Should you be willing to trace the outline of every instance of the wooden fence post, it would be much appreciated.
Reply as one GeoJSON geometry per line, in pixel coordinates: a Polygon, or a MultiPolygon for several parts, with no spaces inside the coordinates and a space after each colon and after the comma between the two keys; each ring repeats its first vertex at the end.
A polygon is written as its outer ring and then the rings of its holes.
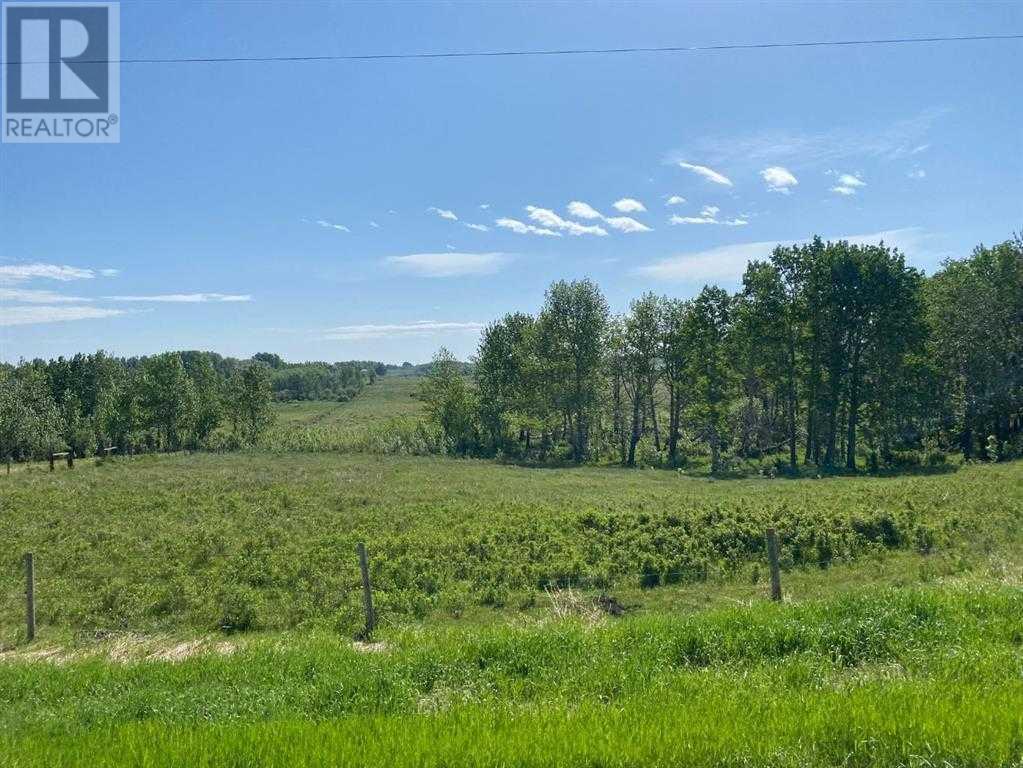
{"type": "Polygon", "coordinates": [[[67,453],[67,465],[69,469],[73,469],[74,465],[74,449],[70,447],[67,453]]]}
{"type": "Polygon", "coordinates": [[[357,545],[363,588],[363,596],[365,615],[365,622],[364,639],[369,640],[375,625],[375,614],[372,599],[372,592],[369,573],[368,559],[365,544],[361,542],[357,545]]]}
{"type": "Polygon", "coordinates": [[[34,562],[32,553],[25,553],[24,558],[26,585],[26,622],[27,638],[30,643],[35,638],[36,626],[35,599],[34,570],[34,562]]]}
{"type": "Polygon", "coordinates": [[[782,593],[779,554],[779,545],[776,531],[773,527],[767,529],[766,534],[767,549],[769,561],[771,578],[771,599],[775,601],[782,601],[782,593]]]}
{"type": "Polygon", "coordinates": [[[51,472],[55,471],[54,452],[51,450],[49,453],[49,471],[51,472]]]}

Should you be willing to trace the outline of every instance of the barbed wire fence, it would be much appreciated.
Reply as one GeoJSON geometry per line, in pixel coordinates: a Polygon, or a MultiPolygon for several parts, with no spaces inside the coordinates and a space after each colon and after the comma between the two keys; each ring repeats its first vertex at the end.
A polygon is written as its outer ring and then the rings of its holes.
{"type": "MultiPolygon", "coordinates": [[[[171,618],[186,588],[176,581],[176,574],[130,574],[48,573],[45,561],[28,551],[18,559],[7,557],[0,562],[0,651],[35,639],[38,627],[65,629],[94,638],[139,630],[145,622],[119,608],[125,597],[145,596],[145,603],[164,608],[171,618]],[[64,606],[52,608],[48,598],[55,595],[85,592],[87,603],[76,610],[64,606]]],[[[357,543],[352,559],[329,574],[309,574],[301,588],[271,590],[283,605],[303,599],[312,604],[313,610],[322,613],[358,606],[363,616],[357,637],[370,640],[383,619],[387,622],[404,612],[387,606],[382,610],[376,596],[390,594],[391,588],[381,570],[382,560],[374,560],[364,542],[357,543]]],[[[596,575],[559,573],[538,576],[533,573],[527,592],[550,595],[563,591],[598,592],[593,602],[613,615],[621,615],[627,609],[609,594],[626,586],[648,588],[664,585],[703,583],[711,578],[707,564],[689,567],[596,575]]],[[[766,564],[770,572],[771,600],[782,600],[779,546],[776,531],[771,527],[765,531],[766,564]]],[[[247,629],[251,619],[244,608],[228,606],[217,622],[220,629],[227,632],[247,629]]],[[[205,580],[208,598],[217,593],[220,586],[212,577],[205,580]]]]}

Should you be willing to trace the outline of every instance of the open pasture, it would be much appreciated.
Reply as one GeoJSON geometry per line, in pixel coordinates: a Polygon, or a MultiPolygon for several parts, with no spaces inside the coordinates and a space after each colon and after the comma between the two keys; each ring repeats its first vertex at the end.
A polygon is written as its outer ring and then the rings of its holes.
{"type": "Polygon", "coordinates": [[[184,454],[81,463],[74,471],[22,471],[4,480],[0,625],[7,643],[17,638],[23,623],[21,553],[36,553],[40,626],[73,631],[183,629],[196,631],[328,627],[349,634],[362,622],[355,543],[367,542],[378,608],[384,623],[440,615],[456,617],[480,608],[510,612],[528,610],[548,586],[615,593],[634,591],[640,604],[657,604],[678,589],[744,589],[741,594],[760,595],[765,591],[764,529],[771,524],[779,530],[786,581],[848,572],[850,578],[893,557],[916,575],[963,571],[1018,552],[1023,504],[1023,464],[970,465],[951,473],[893,478],[757,479],[710,481],[667,471],[633,471],[602,468],[538,469],[453,458],[251,452],[225,455],[184,454]]]}

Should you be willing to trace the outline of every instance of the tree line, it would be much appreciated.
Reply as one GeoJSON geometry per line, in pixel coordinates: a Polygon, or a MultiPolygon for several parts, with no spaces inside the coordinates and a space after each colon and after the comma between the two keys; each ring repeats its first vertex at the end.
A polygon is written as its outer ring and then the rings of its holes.
{"type": "Polygon", "coordinates": [[[206,352],[171,352],[147,357],[115,358],[100,352],[50,360],[35,360],[13,365],[0,365],[0,458],[18,460],[44,457],[51,452],[71,451],[84,457],[110,445],[124,452],[211,448],[226,449],[254,443],[273,421],[273,400],[312,399],[349,400],[378,375],[379,364],[371,362],[288,364],[275,354],[260,353],[245,361],[206,352]]]}
{"type": "Polygon", "coordinates": [[[421,392],[431,419],[443,430],[450,448],[457,453],[502,454],[534,459],[563,458],[681,466],[698,456],[706,456],[715,472],[737,459],[773,457],[778,470],[793,471],[801,464],[831,469],[942,463],[948,450],[988,460],[1019,455],[1023,446],[1023,240],[1018,236],[992,247],[978,246],[968,258],[948,261],[930,278],[906,264],[903,254],[890,246],[814,240],[802,245],[776,247],[769,259],[749,263],[736,294],[708,285],[693,299],[675,299],[648,293],[632,302],[627,313],[614,317],[597,285],[590,280],[554,282],[538,314],[512,313],[485,328],[467,380],[447,350],[440,351],[421,392]]]}

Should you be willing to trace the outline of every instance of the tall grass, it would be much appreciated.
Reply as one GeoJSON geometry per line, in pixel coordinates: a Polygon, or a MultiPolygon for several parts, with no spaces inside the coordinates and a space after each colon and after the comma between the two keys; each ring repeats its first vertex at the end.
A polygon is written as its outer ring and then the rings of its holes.
{"type": "Polygon", "coordinates": [[[580,586],[616,592],[704,582],[762,585],[765,579],[763,528],[778,527],[786,573],[821,572],[837,564],[868,563],[889,552],[924,552],[920,567],[953,572],[1019,545],[1023,506],[1023,463],[968,467],[954,474],[920,478],[702,481],[662,472],[633,472],[591,468],[542,470],[442,458],[291,454],[285,457],[266,453],[145,457],[56,472],[24,471],[3,480],[0,538],[0,644],[13,641],[23,625],[21,552],[36,553],[39,626],[77,630],[270,629],[326,627],[354,632],[362,619],[355,542],[367,542],[378,606],[385,621],[421,618],[441,610],[454,616],[478,606],[515,610],[534,603],[548,586],[580,586]]]}
{"type": "Polygon", "coordinates": [[[588,625],[564,620],[529,626],[391,632],[380,650],[367,654],[328,634],[252,638],[230,656],[207,655],[180,662],[112,663],[88,654],[59,665],[25,662],[0,664],[0,763],[6,766],[233,765],[511,765],[634,766],[649,765],[824,766],[921,765],[1012,766],[1023,760],[1023,594],[1016,588],[966,583],[938,588],[873,591],[793,607],[762,604],[688,616],[641,617],[588,625]]]}

